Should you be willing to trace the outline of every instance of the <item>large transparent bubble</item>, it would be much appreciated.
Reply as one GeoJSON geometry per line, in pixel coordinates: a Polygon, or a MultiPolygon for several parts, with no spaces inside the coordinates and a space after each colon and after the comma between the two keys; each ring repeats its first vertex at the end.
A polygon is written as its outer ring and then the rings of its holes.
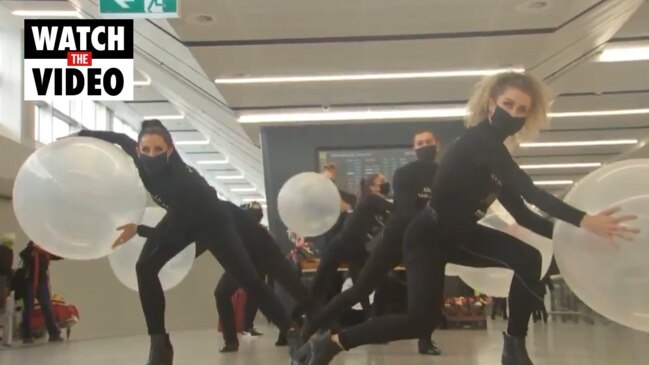
{"type": "Polygon", "coordinates": [[[289,179],[280,190],[278,197],[278,209],[280,217],[285,225],[292,231],[303,237],[312,237],[320,235],[328,231],[336,222],[340,214],[340,195],[333,182],[321,175],[313,172],[305,172],[296,175],[289,179]]]}
{"type": "MultiPolygon", "coordinates": [[[[114,273],[121,283],[134,291],[138,291],[137,277],[136,272],[136,264],[145,243],[146,239],[136,235],[135,237],[115,250],[112,254],[108,256],[110,265],[114,273]]],[[[190,271],[194,261],[196,252],[195,244],[192,243],[163,266],[158,276],[164,291],[168,290],[179,284],[187,275],[190,271]]],[[[152,227],[156,226],[166,213],[164,209],[157,207],[148,207],[145,211],[142,224],[152,227]]]]}
{"type": "Polygon", "coordinates": [[[69,259],[95,259],[111,254],[111,245],[119,235],[116,227],[141,220],[147,200],[146,193],[132,159],[119,148],[109,143],[96,139],[84,137],[74,137],[61,140],[40,148],[29,157],[18,172],[13,191],[13,205],[18,222],[29,238],[51,253],[69,259]]]}
{"type": "Polygon", "coordinates": [[[632,243],[616,239],[620,251],[615,250],[607,240],[566,223],[557,223],[554,234],[555,256],[561,273],[566,282],[579,298],[591,308],[607,318],[632,328],[647,332],[649,327],[649,159],[633,159],[609,164],[591,173],[574,186],[565,199],[566,202],[589,213],[596,213],[612,206],[621,207],[621,214],[637,214],[639,219],[628,223],[642,231],[632,243]]]}

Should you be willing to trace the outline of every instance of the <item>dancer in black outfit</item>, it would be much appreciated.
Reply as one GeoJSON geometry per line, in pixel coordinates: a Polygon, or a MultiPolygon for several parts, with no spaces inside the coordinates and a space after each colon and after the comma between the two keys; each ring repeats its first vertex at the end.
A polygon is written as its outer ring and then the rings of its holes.
{"type": "MultiPolygon", "coordinates": [[[[435,162],[437,151],[437,141],[433,133],[425,130],[414,134],[413,147],[418,159],[396,170],[393,178],[395,210],[388,220],[381,239],[368,258],[352,288],[344,291],[335,297],[313,317],[309,321],[303,329],[303,339],[306,340],[319,329],[328,326],[356,303],[367,297],[376,288],[384,282],[389,272],[402,262],[403,254],[402,244],[404,233],[409,222],[418,212],[426,206],[431,195],[432,183],[437,167],[435,162]]],[[[418,345],[418,350],[420,354],[439,355],[441,352],[431,340],[432,328],[431,332],[421,335],[418,345]]]]}
{"type": "MultiPolygon", "coordinates": [[[[240,333],[241,335],[255,337],[262,336],[263,333],[258,332],[254,326],[254,322],[258,311],[258,304],[252,295],[246,298],[244,309],[244,318],[243,329],[240,333]]],[[[257,201],[240,205],[240,207],[248,212],[252,216],[254,221],[260,224],[264,216],[262,204],[257,201]]],[[[266,281],[266,275],[262,275],[262,279],[266,281]]]]}
{"type": "MultiPolygon", "coordinates": [[[[250,213],[228,202],[225,202],[226,207],[232,214],[238,233],[254,267],[262,279],[266,275],[270,276],[281,286],[304,308],[310,309],[314,302],[313,298],[300,279],[299,275],[294,269],[292,265],[285,257],[268,230],[252,217],[250,213]]],[[[226,271],[219,281],[214,293],[219,317],[221,321],[225,345],[219,352],[234,352],[238,350],[239,345],[236,328],[235,314],[231,299],[234,293],[242,286],[234,275],[226,271]]],[[[247,293],[246,301],[252,303],[252,308],[256,310],[257,298],[254,293],[247,293]]],[[[198,256],[205,248],[200,246],[198,256]]]]}
{"type": "Polygon", "coordinates": [[[136,142],[124,134],[99,131],[80,131],[78,135],[101,139],[118,145],[133,158],[143,183],[156,202],[167,210],[167,214],[154,229],[129,223],[117,228],[123,231],[114,246],[122,245],[137,234],[148,238],[136,265],[140,298],[151,340],[151,344],[148,365],[170,365],[173,361],[173,349],[165,328],[165,298],[158,276],[163,265],[192,242],[207,248],[220,263],[246,290],[257,298],[262,312],[282,330],[289,330],[289,341],[295,345],[297,340],[293,323],[272,290],[264,284],[251,262],[238,234],[232,212],[227,209],[227,205],[218,199],[216,192],[195,170],[184,163],[175,149],[169,131],[157,120],[147,120],[142,123],[142,129],[136,142]]]}
{"type": "MultiPolygon", "coordinates": [[[[365,244],[371,238],[380,233],[389,214],[393,209],[393,205],[387,200],[387,196],[390,192],[390,185],[382,174],[377,173],[364,177],[361,181],[361,196],[352,214],[347,218],[341,231],[328,244],[327,250],[321,258],[312,285],[312,294],[322,302],[326,302],[326,295],[332,280],[340,264],[347,263],[354,267],[362,267],[368,256],[365,244]]],[[[356,275],[352,274],[352,281],[357,279],[356,275]]],[[[363,306],[365,310],[369,310],[367,303],[363,306]]]]}
{"type": "Polygon", "coordinates": [[[319,336],[299,351],[310,349],[309,365],[328,364],[337,353],[365,344],[395,340],[416,338],[426,333],[440,322],[440,310],[442,303],[445,264],[449,262],[474,267],[510,267],[516,274],[509,293],[510,315],[501,362],[507,365],[532,364],[525,347],[525,338],[531,313],[538,298],[534,292],[540,285],[541,256],[539,251],[511,236],[476,223],[496,196],[521,225],[547,237],[551,232],[551,224],[521,216],[515,207],[523,205],[522,198],[554,217],[610,239],[619,238],[632,239],[637,230],[620,224],[636,218],[632,216],[612,217],[619,209],[610,209],[595,215],[589,215],[566,204],[552,195],[538,188],[514,161],[503,142],[513,135],[524,136],[528,132],[534,132],[546,118],[547,106],[543,84],[527,73],[504,73],[489,77],[479,83],[469,105],[471,127],[450,147],[441,163],[435,181],[431,203],[409,225],[404,246],[404,255],[408,276],[408,313],[404,315],[387,316],[352,327],[332,336],[319,336]]]}

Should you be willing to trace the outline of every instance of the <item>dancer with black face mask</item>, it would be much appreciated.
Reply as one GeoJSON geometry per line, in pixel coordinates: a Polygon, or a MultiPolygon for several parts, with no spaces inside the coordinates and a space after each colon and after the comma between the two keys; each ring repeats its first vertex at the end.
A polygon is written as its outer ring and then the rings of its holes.
{"type": "MultiPolygon", "coordinates": [[[[365,244],[369,240],[381,232],[389,214],[393,209],[393,204],[387,200],[390,190],[390,185],[382,174],[377,173],[365,177],[360,181],[361,196],[353,212],[347,219],[340,233],[335,236],[328,244],[327,250],[321,258],[312,285],[312,294],[322,302],[326,302],[326,295],[339,266],[343,263],[347,263],[352,267],[360,269],[363,265],[368,256],[365,244]]],[[[365,297],[362,304],[365,310],[369,310],[369,301],[365,297]]],[[[357,280],[357,270],[351,270],[353,281],[357,280]]]]}
{"type": "Polygon", "coordinates": [[[407,271],[408,297],[408,314],[387,316],[343,330],[340,334],[319,336],[299,351],[310,350],[308,365],[327,365],[337,353],[365,344],[417,338],[427,333],[440,322],[443,302],[444,269],[448,262],[472,267],[509,267],[516,273],[509,294],[510,314],[507,332],[503,334],[505,343],[502,355],[502,365],[532,365],[525,346],[525,337],[530,316],[538,297],[534,292],[540,287],[541,256],[538,250],[502,232],[476,224],[496,197],[521,225],[546,236],[551,235],[551,224],[530,216],[519,214],[524,208],[523,198],[554,217],[609,239],[620,238],[631,240],[638,230],[622,225],[621,222],[632,220],[634,216],[612,217],[618,209],[610,209],[595,215],[588,215],[535,186],[531,179],[515,162],[503,142],[509,143],[511,139],[528,136],[538,131],[546,119],[548,105],[544,85],[529,74],[510,72],[491,76],[479,83],[469,103],[469,129],[449,148],[438,170],[429,206],[418,214],[408,227],[404,245],[404,257],[407,271]]]}
{"type": "Polygon", "coordinates": [[[289,343],[295,347],[299,338],[294,324],[273,292],[261,279],[242,243],[232,213],[223,202],[218,199],[216,192],[194,169],[184,163],[174,146],[170,133],[159,120],[147,120],[142,123],[142,128],[136,142],[124,134],[100,131],[80,131],[78,135],[101,139],[118,145],[132,157],[145,187],[159,205],[166,209],[167,213],[160,223],[153,229],[131,223],[118,228],[123,231],[114,246],[124,244],[136,234],[148,237],[137,263],[136,268],[140,298],[151,342],[148,365],[169,365],[173,363],[173,349],[165,328],[165,299],[158,273],[167,262],[192,242],[207,248],[220,263],[248,292],[255,296],[263,313],[282,330],[289,331],[289,343]]]}
{"type": "MultiPolygon", "coordinates": [[[[385,281],[389,272],[399,265],[402,261],[402,244],[404,233],[409,222],[418,212],[426,206],[431,195],[432,183],[437,167],[435,161],[437,150],[437,141],[433,133],[425,130],[414,134],[413,147],[418,159],[396,170],[393,178],[395,210],[388,220],[381,239],[369,256],[359,274],[352,288],[344,291],[335,297],[314,316],[307,323],[303,329],[302,335],[305,341],[319,329],[328,326],[350,308],[368,296],[376,288],[385,281]]],[[[418,345],[419,354],[438,355],[442,353],[430,339],[432,331],[421,335],[418,345]]]]}
{"type": "MultiPolygon", "coordinates": [[[[287,260],[269,232],[259,221],[263,218],[263,211],[250,209],[246,210],[225,201],[226,208],[232,213],[238,234],[254,267],[262,279],[267,275],[271,276],[275,282],[282,286],[291,297],[303,307],[308,309],[314,306],[314,301],[308,290],[301,280],[299,274],[295,271],[291,262],[287,260]]],[[[235,314],[231,299],[233,294],[242,286],[232,273],[226,271],[221,277],[214,292],[217,309],[221,323],[225,345],[219,351],[224,353],[238,351],[239,345],[236,327],[235,314]]],[[[252,321],[258,305],[255,293],[247,292],[245,308],[247,319],[247,328],[243,330],[250,330],[252,326],[252,321]]],[[[199,244],[197,256],[207,249],[199,244]]]]}

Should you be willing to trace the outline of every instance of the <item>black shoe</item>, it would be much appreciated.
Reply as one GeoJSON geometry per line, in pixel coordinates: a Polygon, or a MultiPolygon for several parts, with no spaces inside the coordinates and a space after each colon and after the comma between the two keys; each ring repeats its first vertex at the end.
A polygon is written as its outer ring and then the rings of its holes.
{"type": "Polygon", "coordinates": [[[288,343],[286,333],[280,332],[278,336],[278,338],[275,344],[276,347],[284,347],[288,345],[288,343]]]}
{"type": "Polygon", "coordinates": [[[430,340],[426,340],[420,339],[418,342],[418,353],[424,355],[428,355],[437,356],[441,355],[441,351],[437,346],[434,341],[430,340]]]}
{"type": "Polygon", "coordinates": [[[296,360],[297,356],[296,355],[298,351],[302,346],[303,342],[302,341],[301,334],[298,330],[294,329],[290,329],[286,335],[287,344],[289,348],[289,355],[291,359],[291,365],[303,365],[304,363],[296,360]]]}
{"type": "Polygon", "coordinates": [[[253,326],[252,328],[245,330],[241,331],[241,335],[251,337],[258,337],[263,335],[263,333],[258,332],[253,326]]]}
{"type": "Polygon", "coordinates": [[[149,357],[146,365],[173,365],[173,348],[170,342],[168,334],[164,334],[162,335],[151,335],[151,343],[149,357]]]}
{"type": "Polygon", "coordinates": [[[25,345],[33,344],[34,342],[34,340],[30,337],[26,338],[24,338],[22,339],[22,343],[25,345]]]}
{"type": "Polygon", "coordinates": [[[64,341],[63,337],[59,334],[55,335],[48,338],[48,342],[53,343],[60,342],[64,342],[64,341]]]}
{"type": "Polygon", "coordinates": [[[519,337],[511,336],[503,332],[504,342],[504,346],[502,355],[501,360],[502,365],[533,365],[533,364],[527,352],[525,344],[525,337],[519,337]]]}
{"type": "Polygon", "coordinates": [[[331,339],[331,333],[326,333],[317,336],[309,342],[311,351],[308,360],[307,365],[326,365],[330,363],[337,354],[343,351],[342,347],[331,339]]]}
{"type": "Polygon", "coordinates": [[[224,353],[238,352],[239,344],[237,343],[226,343],[220,350],[219,348],[219,352],[224,353]]]}

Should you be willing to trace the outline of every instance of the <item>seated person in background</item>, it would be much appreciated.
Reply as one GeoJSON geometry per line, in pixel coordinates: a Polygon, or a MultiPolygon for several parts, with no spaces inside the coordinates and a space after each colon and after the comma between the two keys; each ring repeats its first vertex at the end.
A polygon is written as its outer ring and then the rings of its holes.
{"type": "Polygon", "coordinates": [[[37,299],[41,307],[49,335],[49,342],[59,342],[63,341],[60,330],[57,325],[55,320],[51,302],[51,296],[49,284],[49,265],[51,260],[60,260],[61,258],[53,255],[45,251],[32,241],[30,241],[25,249],[19,253],[26,271],[26,287],[24,291],[24,304],[21,328],[23,343],[28,344],[33,343],[31,331],[30,319],[34,309],[34,300],[37,299]]]}
{"type": "MultiPolygon", "coordinates": [[[[258,309],[258,303],[254,299],[254,297],[248,297],[246,300],[244,310],[244,327],[240,334],[244,336],[250,336],[254,337],[263,335],[254,328],[254,322],[258,309]]],[[[260,223],[264,216],[262,204],[257,201],[241,205],[240,207],[249,212],[255,221],[260,223]]]]}

